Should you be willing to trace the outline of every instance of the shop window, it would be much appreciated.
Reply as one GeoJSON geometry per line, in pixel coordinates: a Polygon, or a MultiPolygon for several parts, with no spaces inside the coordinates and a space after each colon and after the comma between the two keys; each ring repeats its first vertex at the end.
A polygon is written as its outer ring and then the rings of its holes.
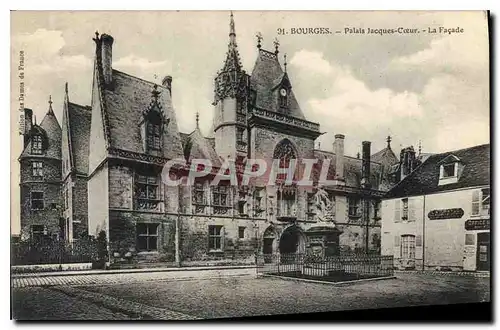
{"type": "Polygon", "coordinates": [[[408,260],[416,258],[415,257],[415,248],[416,244],[415,243],[415,236],[413,235],[402,235],[401,238],[401,257],[408,260]]]}

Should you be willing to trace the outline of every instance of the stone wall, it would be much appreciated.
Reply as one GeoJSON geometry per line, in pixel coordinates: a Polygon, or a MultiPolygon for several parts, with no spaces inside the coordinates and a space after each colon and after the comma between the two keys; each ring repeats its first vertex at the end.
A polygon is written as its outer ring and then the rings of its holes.
{"type": "Polygon", "coordinates": [[[166,216],[163,214],[157,214],[140,212],[110,211],[109,247],[112,263],[130,263],[153,262],[173,262],[175,259],[175,216],[166,216]],[[137,247],[137,232],[136,228],[138,223],[145,223],[158,224],[158,232],[157,251],[146,252],[139,251],[137,247]]]}

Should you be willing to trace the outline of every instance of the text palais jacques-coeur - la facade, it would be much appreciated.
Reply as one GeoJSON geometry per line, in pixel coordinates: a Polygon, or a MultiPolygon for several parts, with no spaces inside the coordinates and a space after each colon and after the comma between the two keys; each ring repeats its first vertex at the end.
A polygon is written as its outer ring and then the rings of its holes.
{"type": "Polygon", "coordinates": [[[387,194],[382,206],[382,255],[394,255],[395,263],[399,268],[469,270],[490,270],[490,145],[486,144],[469,148],[432,155],[428,155],[423,163],[391,190],[387,194]]]}
{"type": "Polygon", "coordinates": [[[166,75],[160,86],[112,68],[113,36],[96,34],[96,42],[91,106],[83,106],[70,102],[66,85],[62,130],[50,109],[40,126],[31,124],[31,117],[26,117],[26,146],[21,159],[22,175],[22,204],[21,223],[25,237],[41,235],[72,241],[87,233],[93,236],[104,230],[109,243],[111,262],[119,262],[127,258],[143,261],[193,261],[210,258],[238,258],[250,260],[255,253],[304,252],[312,243],[308,236],[317,221],[316,187],[270,186],[264,183],[251,186],[209,186],[209,177],[198,181],[192,186],[183,185],[176,187],[164,185],[161,179],[162,166],[170,159],[209,159],[216,169],[227,158],[237,161],[248,159],[296,159],[300,165],[302,159],[318,159],[319,168],[326,159],[330,161],[327,179],[336,181],[334,185],[324,187],[328,194],[332,224],[339,238],[335,249],[380,251],[380,204],[382,196],[398,181],[401,171],[408,171],[391,149],[389,137],[387,147],[372,155],[369,141],[363,141],[362,158],[344,156],[344,135],[337,134],[331,151],[314,150],[315,139],[321,135],[319,124],[307,121],[296,99],[286,69],[280,65],[278,43],[273,51],[264,50],[258,38],[256,62],[250,76],[242,69],[236,42],[235,24],[231,13],[228,49],[223,69],[216,74],[213,104],[215,108],[213,137],[204,137],[198,126],[189,134],[179,133],[172,101],[172,77],[166,75]],[[41,139],[40,154],[33,153],[34,139],[41,139]],[[42,170],[35,167],[35,159],[42,159],[42,170]],[[32,180],[37,173],[36,185],[32,180]]]}

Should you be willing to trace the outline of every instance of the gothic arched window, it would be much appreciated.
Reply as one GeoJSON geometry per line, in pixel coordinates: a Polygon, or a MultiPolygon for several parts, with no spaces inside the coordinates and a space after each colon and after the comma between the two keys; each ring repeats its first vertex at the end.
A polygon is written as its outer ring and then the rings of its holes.
{"type": "MultiPolygon", "coordinates": [[[[274,151],[273,158],[275,160],[279,159],[279,168],[287,168],[291,171],[286,176],[293,175],[294,168],[290,166],[291,160],[297,159],[297,155],[294,147],[288,139],[284,139],[276,146],[274,151]]],[[[285,175],[281,174],[276,177],[279,179],[285,179],[285,175]]]]}
{"type": "Polygon", "coordinates": [[[282,167],[281,165],[288,165],[290,161],[290,159],[296,159],[297,157],[294,146],[293,145],[288,139],[284,139],[279,143],[278,144],[275,148],[273,156],[274,159],[280,159],[280,163],[280,167],[282,167]]]}

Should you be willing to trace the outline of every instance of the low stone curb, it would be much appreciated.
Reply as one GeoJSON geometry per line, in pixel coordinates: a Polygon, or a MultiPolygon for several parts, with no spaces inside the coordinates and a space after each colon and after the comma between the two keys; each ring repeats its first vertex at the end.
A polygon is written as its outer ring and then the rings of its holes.
{"type": "Polygon", "coordinates": [[[257,267],[254,265],[250,265],[246,266],[213,266],[191,267],[162,268],[150,268],[128,269],[99,270],[66,271],[46,272],[21,273],[17,274],[11,274],[11,278],[34,277],[68,276],[83,275],[117,274],[134,273],[142,273],[165,272],[192,271],[217,270],[244,269],[251,269],[257,267]]]}
{"type": "Polygon", "coordinates": [[[117,298],[100,293],[87,291],[73,287],[62,287],[59,286],[50,288],[55,290],[76,298],[86,300],[114,311],[118,311],[125,314],[134,316],[140,319],[167,320],[203,320],[201,318],[186,314],[165,309],[151,306],[122,299],[117,298]]]}
{"type": "Polygon", "coordinates": [[[397,274],[408,274],[431,275],[454,276],[465,276],[481,278],[489,278],[490,276],[490,272],[478,272],[450,271],[446,271],[424,270],[407,270],[409,271],[401,270],[395,270],[394,273],[397,274]]]}
{"type": "Polygon", "coordinates": [[[258,274],[258,276],[265,277],[279,278],[280,279],[294,281],[314,283],[331,285],[335,286],[339,286],[351,284],[361,283],[363,282],[374,281],[390,279],[394,279],[397,277],[393,276],[388,276],[375,278],[346,281],[335,282],[327,281],[314,280],[308,279],[289,277],[276,275],[262,274],[258,274]]]}
{"type": "Polygon", "coordinates": [[[160,282],[177,282],[182,281],[205,280],[236,277],[253,277],[257,274],[223,274],[208,276],[200,276],[200,274],[195,274],[191,276],[180,277],[144,279],[130,280],[125,281],[121,279],[110,279],[103,280],[90,275],[76,276],[72,278],[68,276],[64,276],[59,278],[55,276],[51,277],[28,277],[11,279],[11,288],[37,287],[52,287],[64,285],[65,286],[71,286],[76,287],[81,286],[100,285],[133,284],[155,281],[160,282]]]}

